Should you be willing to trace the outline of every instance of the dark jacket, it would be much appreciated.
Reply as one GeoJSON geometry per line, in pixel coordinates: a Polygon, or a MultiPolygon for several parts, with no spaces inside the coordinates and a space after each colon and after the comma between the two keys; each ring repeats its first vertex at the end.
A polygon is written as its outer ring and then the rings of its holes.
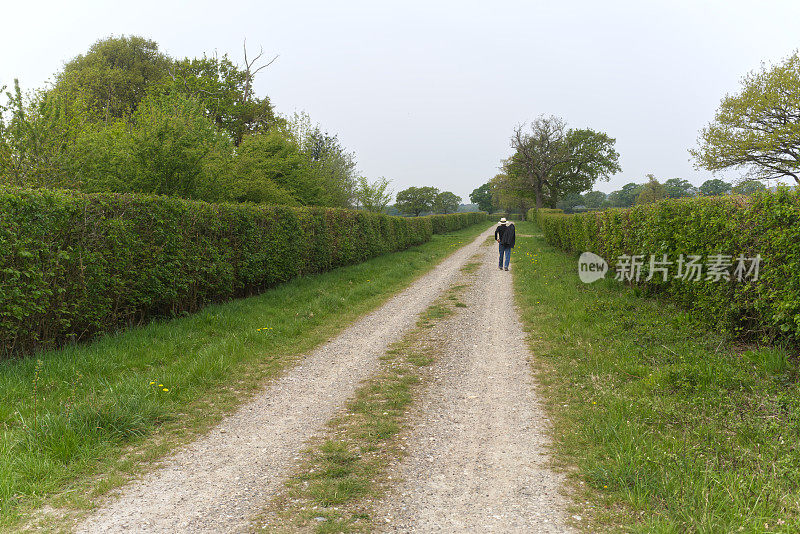
{"type": "Polygon", "coordinates": [[[515,246],[515,227],[513,223],[509,223],[501,234],[500,239],[500,243],[504,245],[509,246],[512,248],[515,246]]]}
{"type": "Polygon", "coordinates": [[[495,231],[495,239],[497,240],[501,240],[504,233],[506,229],[506,225],[498,225],[498,226],[495,231]]]}

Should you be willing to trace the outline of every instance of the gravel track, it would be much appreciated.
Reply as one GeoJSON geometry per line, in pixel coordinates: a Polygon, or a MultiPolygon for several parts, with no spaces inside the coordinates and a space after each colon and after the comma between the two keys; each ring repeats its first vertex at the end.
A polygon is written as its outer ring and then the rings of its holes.
{"type": "Polygon", "coordinates": [[[442,354],[432,371],[433,376],[411,415],[410,430],[406,437],[407,455],[391,475],[400,481],[376,508],[375,520],[388,532],[572,532],[566,523],[567,500],[558,492],[564,478],[548,468],[548,421],[537,398],[529,361],[531,357],[513,302],[511,273],[498,270],[496,246],[483,248],[483,261],[473,284],[460,299],[468,305],[445,325],[442,354]]]}
{"type": "Polygon", "coordinates": [[[263,392],[203,437],[161,462],[158,469],[129,484],[76,527],[78,533],[123,532],[239,532],[248,530],[250,518],[280,485],[309,437],[318,432],[355,391],[360,381],[380,369],[378,357],[413,326],[418,316],[459,275],[459,268],[472,256],[491,233],[491,228],[471,243],[461,248],[378,309],[358,321],[335,338],[317,349],[266,387],[263,392]]]}

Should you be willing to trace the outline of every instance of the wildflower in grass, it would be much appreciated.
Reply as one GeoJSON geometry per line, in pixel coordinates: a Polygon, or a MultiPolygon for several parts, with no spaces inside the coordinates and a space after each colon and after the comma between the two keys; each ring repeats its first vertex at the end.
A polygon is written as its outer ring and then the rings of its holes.
{"type": "Polygon", "coordinates": [[[162,388],[165,386],[163,384],[159,384],[158,387],[162,388]]]}
{"type": "Polygon", "coordinates": [[[170,390],[167,388],[163,388],[162,391],[167,392],[170,390]]]}
{"type": "Polygon", "coordinates": [[[153,385],[155,385],[155,383],[156,382],[152,381],[148,384],[152,386],[153,385]]]}

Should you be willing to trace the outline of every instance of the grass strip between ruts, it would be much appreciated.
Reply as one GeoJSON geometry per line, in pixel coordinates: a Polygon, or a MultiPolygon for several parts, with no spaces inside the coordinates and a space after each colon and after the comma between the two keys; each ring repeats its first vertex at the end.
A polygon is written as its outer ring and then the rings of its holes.
{"type": "Polygon", "coordinates": [[[543,397],[554,420],[555,458],[570,471],[578,517],[588,531],[660,532],[796,532],[800,530],[800,393],[796,360],[779,347],[741,346],[704,326],[670,302],[638,296],[636,291],[611,280],[585,285],[577,277],[577,256],[567,255],[547,245],[534,223],[520,223],[512,267],[517,301],[535,359],[534,364],[543,397]]]}
{"type": "MultiPolygon", "coordinates": [[[[453,314],[456,307],[465,307],[458,297],[467,286],[461,282],[450,288],[423,313],[414,329],[393,345],[381,358],[381,368],[378,374],[364,381],[343,412],[331,420],[321,435],[314,436],[284,488],[253,521],[254,531],[338,533],[347,532],[370,532],[375,528],[371,507],[392,482],[387,474],[389,466],[399,461],[405,450],[400,434],[408,422],[409,408],[426,382],[426,368],[435,361],[441,350],[441,337],[432,331],[440,320],[453,314]]],[[[468,262],[461,269],[466,277],[474,276],[476,262],[468,262]]]]}
{"type": "Polygon", "coordinates": [[[97,497],[127,481],[151,462],[210,428],[287,366],[383,302],[486,228],[481,225],[448,234],[437,235],[426,244],[318,275],[299,278],[254,297],[207,307],[199,313],[177,319],[154,323],[100,339],[92,343],[39,354],[32,358],[0,362],[0,512],[0,530],[16,531],[25,526],[58,529],[94,505],[97,497]],[[46,503],[49,514],[37,512],[46,503]]]}

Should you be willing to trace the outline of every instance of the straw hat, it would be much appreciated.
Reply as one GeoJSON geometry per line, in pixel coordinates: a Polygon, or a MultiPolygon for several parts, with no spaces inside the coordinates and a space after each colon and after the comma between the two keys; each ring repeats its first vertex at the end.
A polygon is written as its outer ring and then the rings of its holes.
{"type": "Polygon", "coordinates": [[[499,222],[500,225],[506,225],[507,223],[507,222],[506,218],[501,218],[499,222]]]}

